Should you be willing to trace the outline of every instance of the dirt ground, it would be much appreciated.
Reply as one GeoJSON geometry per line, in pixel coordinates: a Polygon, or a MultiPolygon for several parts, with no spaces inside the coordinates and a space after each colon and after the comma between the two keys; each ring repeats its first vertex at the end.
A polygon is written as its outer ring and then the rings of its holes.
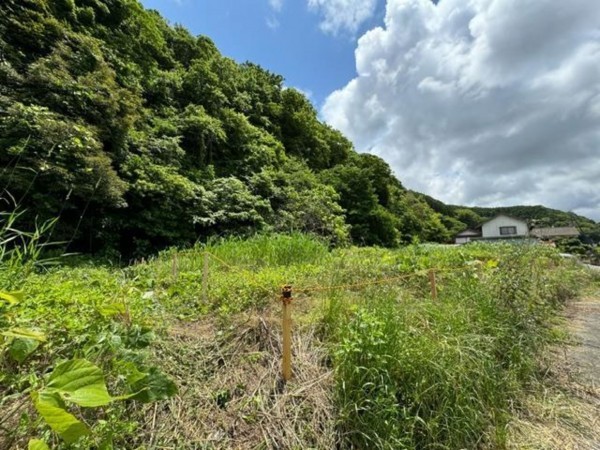
{"type": "Polygon", "coordinates": [[[547,372],[538,385],[532,386],[531,394],[524,399],[521,410],[509,427],[508,447],[512,449],[577,450],[600,450],[600,285],[596,283],[596,288],[579,299],[570,302],[563,312],[565,327],[569,334],[568,343],[554,347],[547,357],[547,372]]]}
{"type": "Polygon", "coordinates": [[[576,341],[575,345],[569,346],[567,353],[574,366],[574,372],[573,376],[577,378],[579,382],[595,390],[600,389],[600,297],[596,296],[592,297],[585,297],[576,302],[572,302],[564,313],[569,321],[569,326],[576,341]]]}

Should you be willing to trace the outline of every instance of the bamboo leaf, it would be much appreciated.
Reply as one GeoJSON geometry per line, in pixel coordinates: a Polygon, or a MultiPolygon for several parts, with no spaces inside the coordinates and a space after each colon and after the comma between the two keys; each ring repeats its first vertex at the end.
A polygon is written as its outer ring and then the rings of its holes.
{"type": "Polygon", "coordinates": [[[23,292],[4,292],[0,291],[0,299],[5,301],[10,304],[16,304],[22,301],[24,297],[24,296],[23,292]]]}
{"type": "Polygon", "coordinates": [[[46,342],[46,337],[44,333],[34,330],[18,328],[13,328],[9,330],[1,333],[0,334],[4,336],[21,339],[29,339],[41,342],[46,342]]]}
{"type": "Polygon", "coordinates": [[[125,305],[121,303],[113,303],[111,304],[105,305],[97,307],[97,311],[104,317],[109,317],[125,313],[125,305]]]}

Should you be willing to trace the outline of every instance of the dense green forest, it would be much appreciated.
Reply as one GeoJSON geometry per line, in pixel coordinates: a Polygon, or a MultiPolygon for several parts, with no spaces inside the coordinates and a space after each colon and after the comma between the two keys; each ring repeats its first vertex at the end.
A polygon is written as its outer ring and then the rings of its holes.
{"type": "Polygon", "coordinates": [[[70,242],[70,250],[139,256],[170,245],[184,245],[212,236],[253,233],[257,231],[301,231],[322,235],[333,244],[352,242],[356,244],[392,246],[416,240],[446,242],[455,234],[488,214],[485,210],[449,207],[403,188],[384,161],[373,155],[358,153],[341,133],[318,120],[316,109],[300,91],[285,87],[283,78],[251,63],[239,64],[221,54],[209,38],[192,36],[185,28],[169,25],[157,12],[144,9],[137,0],[3,0],[0,6],[0,183],[7,206],[17,204],[26,211],[21,218],[29,227],[49,218],[60,218],[53,238],[70,242]]]}

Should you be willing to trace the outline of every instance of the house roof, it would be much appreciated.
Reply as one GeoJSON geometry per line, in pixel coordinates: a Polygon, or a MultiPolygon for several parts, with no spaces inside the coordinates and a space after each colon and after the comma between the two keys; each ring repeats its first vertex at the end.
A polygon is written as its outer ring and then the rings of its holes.
{"type": "Polygon", "coordinates": [[[522,223],[527,224],[527,221],[523,219],[522,219],[512,216],[503,213],[495,215],[493,218],[483,222],[481,225],[482,226],[500,217],[505,217],[513,220],[518,221],[522,223]]]}
{"type": "Polygon", "coordinates": [[[579,231],[576,227],[545,227],[543,228],[535,228],[531,230],[531,234],[537,237],[543,238],[544,237],[573,237],[581,235],[579,231]]]}
{"type": "Polygon", "coordinates": [[[479,237],[481,236],[481,232],[477,231],[478,230],[467,229],[457,234],[456,237],[479,237]]]}

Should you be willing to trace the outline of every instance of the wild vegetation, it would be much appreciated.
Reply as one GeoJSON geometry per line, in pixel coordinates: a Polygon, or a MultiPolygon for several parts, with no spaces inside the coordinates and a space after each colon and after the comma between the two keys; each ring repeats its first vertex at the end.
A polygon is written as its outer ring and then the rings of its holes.
{"type": "Polygon", "coordinates": [[[43,272],[30,268],[15,273],[8,262],[1,266],[3,336],[0,365],[2,445],[25,449],[30,439],[39,439],[54,448],[137,448],[144,446],[187,448],[296,448],[440,448],[498,448],[506,444],[506,427],[526,385],[536,378],[539,352],[556,337],[549,326],[558,308],[586,282],[585,273],[542,246],[478,245],[456,248],[417,244],[398,250],[355,247],[330,251],[326,242],[301,234],[257,236],[248,240],[230,239],[183,251],[169,250],[156,257],[124,268],[78,262],[73,266],[47,266],[43,272]],[[294,379],[283,386],[279,372],[281,352],[279,290],[284,283],[292,283],[295,290],[294,379]],[[71,421],[73,428],[61,429],[44,408],[44,403],[71,421]],[[438,299],[433,301],[425,269],[437,268],[438,299]],[[74,389],[69,377],[86,370],[94,382],[74,389]],[[205,252],[209,252],[208,278],[203,276],[205,252]]]}
{"type": "MultiPolygon", "coordinates": [[[[589,280],[581,269],[544,246],[475,245],[453,248],[418,242],[446,242],[455,232],[477,224],[493,210],[453,207],[405,189],[381,158],[356,152],[345,136],[318,120],[315,108],[299,91],[286,87],[282,78],[251,63],[239,64],[221,55],[208,37],[196,37],[142,7],[137,0],[5,0],[0,3],[0,413],[0,448],[34,449],[235,448],[500,448],[507,445],[507,425],[521,406],[523,390],[538,378],[540,352],[557,337],[551,327],[557,310],[589,280]],[[294,378],[283,384],[278,370],[281,354],[279,292],[283,284],[294,285],[294,378]],[[433,300],[426,271],[436,269],[439,296],[433,300]]],[[[541,220],[549,210],[528,210],[529,218],[541,220]]],[[[547,215],[547,224],[563,224],[564,216],[547,215]]],[[[583,220],[591,235],[597,224],[583,220]]]]}

